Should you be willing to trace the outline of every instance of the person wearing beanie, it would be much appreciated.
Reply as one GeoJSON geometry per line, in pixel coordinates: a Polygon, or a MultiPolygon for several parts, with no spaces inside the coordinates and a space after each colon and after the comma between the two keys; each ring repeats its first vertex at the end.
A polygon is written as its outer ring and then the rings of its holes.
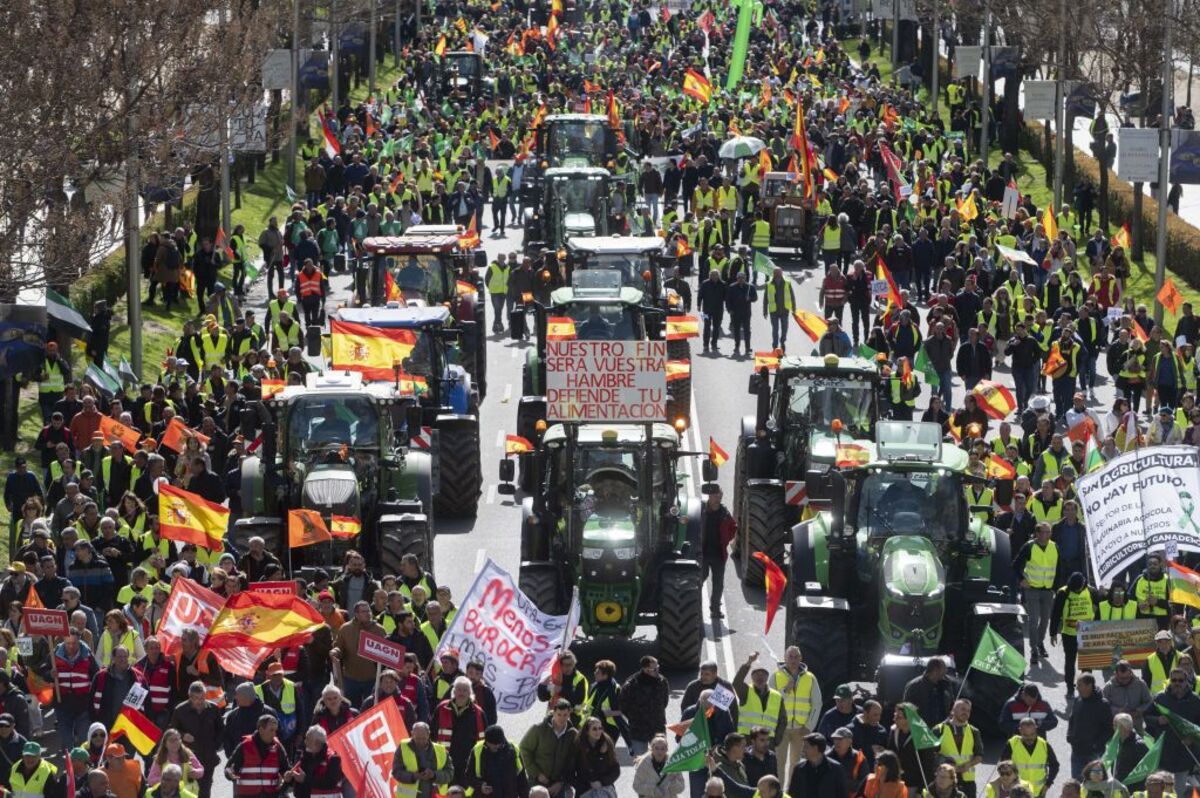
{"type": "Polygon", "coordinates": [[[504,731],[499,725],[491,725],[485,730],[483,740],[474,745],[467,769],[467,786],[473,791],[469,794],[482,794],[484,787],[491,787],[490,798],[514,798],[528,794],[529,784],[517,750],[506,738],[504,731]]]}

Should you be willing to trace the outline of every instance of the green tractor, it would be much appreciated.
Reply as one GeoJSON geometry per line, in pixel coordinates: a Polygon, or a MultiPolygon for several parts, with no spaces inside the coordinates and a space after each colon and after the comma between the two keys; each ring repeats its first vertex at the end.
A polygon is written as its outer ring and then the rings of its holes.
{"type": "Polygon", "coordinates": [[[539,203],[526,208],[522,221],[523,233],[523,247],[525,254],[535,257],[546,250],[559,251],[575,236],[606,236],[609,228],[609,212],[614,184],[607,169],[598,166],[549,167],[541,174],[542,184],[539,203]]]}
{"type": "Polygon", "coordinates": [[[766,366],[751,375],[749,392],[757,397],[757,414],[742,418],[735,463],[734,506],[740,532],[735,554],[741,561],[745,585],[762,586],[764,566],[751,556],[756,550],[766,553],[782,568],[790,527],[802,518],[807,501],[803,483],[811,469],[835,465],[837,447],[871,440],[879,414],[880,375],[875,364],[863,358],[830,356],[780,356],[773,384],[766,366]]]}
{"type": "Polygon", "coordinates": [[[606,168],[614,162],[620,149],[618,136],[606,115],[568,113],[547,115],[535,129],[535,150],[522,180],[520,198],[522,207],[541,207],[545,170],[560,167],[593,167],[606,168]]]}
{"type": "MultiPolygon", "coordinates": [[[[987,624],[1018,650],[1023,650],[1023,610],[1014,600],[1009,535],[986,524],[977,514],[982,508],[968,505],[966,488],[980,479],[967,473],[968,454],[942,442],[940,426],[932,423],[879,421],[874,444],[862,444],[869,458],[855,467],[811,472],[807,485],[808,498],[829,508],[792,527],[786,643],[800,646],[809,665],[826,691],[851,681],[875,681],[884,704],[900,701],[907,681],[919,673],[931,656],[948,656],[956,663],[969,663],[987,624]]],[[[995,720],[1012,687],[1007,680],[971,670],[964,694],[974,700],[974,719],[986,730],[995,728],[995,720]]]]}
{"type": "MultiPolygon", "coordinates": [[[[533,311],[537,345],[527,350],[522,377],[522,397],[518,403],[517,434],[531,441],[535,439],[537,423],[546,419],[546,353],[548,340],[558,339],[638,341],[663,339],[664,315],[660,309],[646,306],[641,290],[623,285],[619,272],[611,269],[575,270],[571,276],[572,285],[551,292],[549,308],[533,300],[516,309],[512,328],[515,339],[525,323],[523,315],[533,311]]],[[[667,382],[667,418],[685,418],[690,406],[690,381],[686,381],[687,407],[682,405],[681,379],[667,382]]],[[[523,490],[531,490],[530,471],[526,466],[530,455],[522,455],[520,483],[523,490]]]]}
{"type": "MultiPolygon", "coordinates": [[[[703,453],[680,451],[680,433],[668,424],[555,423],[547,428],[542,424],[530,462],[535,488],[522,502],[520,588],[544,613],[565,614],[574,589],[578,588],[581,609],[580,624],[585,634],[596,637],[631,638],[639,624],[656,624],[660,659],[667,668],[695,668],[703,642],[701,546],[701,503],[679,463],[682,458],[703,453]]],[[[502,460],[500,493],[514,495],[515,462],[502,460]]],[[[703,493],[715,490],[716,467],[707,460],[702,461],[703,493]]]]}
{"type": "Polygon", "coordinates": [[[360,551],[384,573],[398,573],[402,555],[416,553],[425,568],[433,568],[432,504],[435,487],[431,454],[406,444],[406,432],[394,419],[403,417],[407,399],[394,386],[386,383],[364,384],[360,373],[310,373],[304,385],[291,386],[248,410],[242,427],[262,429],[262,450],[245,458],[241,468],[241,490],[244,518],[237,520],[228,536],[233,547],[243,553],[251,536],[263,537],[267,549],[286,563],[327,566],[338,562],[348,548],[360,551]],[[362,527],[358,537],[288,552],[286,529],[289,509],[311,509],[321,514],[328,528],[334,515],[357,519],[362,527]]]}

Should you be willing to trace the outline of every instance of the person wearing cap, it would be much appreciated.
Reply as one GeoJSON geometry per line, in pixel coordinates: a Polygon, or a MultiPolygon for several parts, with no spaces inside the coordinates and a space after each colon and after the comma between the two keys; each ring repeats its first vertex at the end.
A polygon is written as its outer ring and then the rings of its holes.
{"type": "Polygon", "coordinates": [[[790,768],[801,760],[804,737],[816,728],[823,702],[819,684],[815,676],[803,661],[803,656],[799,646],[787,646],[784,661],[772,676],[770,684],[781,696],[786,717],[786,726],[779,739],[776,754],[780,774],[790,772],[790,768]]]}
{"type": "Polygon", "coordinates": [[[827,754],[829,758],[843,767],[848,783],[850,798],[859,795],[868,775],[865,755],[853,747],[853,732],[848,726],[842,726],[834,729],[829,738],[831,746],[827,754]]]}
{"type": "Polygon", "coordinates": [[[429,798],[436,794],[444,794],[454,775],[454,770],[445,746],[432,740],[430,728],[425,722],[417,722],[412,728],[410,737],[399,742],[393,756],[391,775],[398,783],[394,791],[395,798],[429,798]]]}
{"type": "Polygon", "coordinates": [[[485,730],[483,739],[476,743],[471,752],[464,783],[473,795],[487,795],[491,798],[517,798],[528,794],[529,784],[518,750],[507,740],[502,727],[493,724],[485,730]],[[487,793],[484,788],[491,788],[487,793]]]}
{"type": "Polygon", "coordinates": [[[983,760],[983,751],[984,741],[978,728],[969,723],[973,703],[964,697],[955,700],[947,719],[931,728],[933,735],[939,739],[938,755],[951,762],[957,775],[958,786],[965,798],[977,798],[975,769],[983,760]]]}
{"type": "Polygon", "coordinates": [[[302,716],[308,704],[303,694],[303,690],[293,681],[285,677],[283,664],[277,661],[270,663],[266,670],[267,682],[255,686],[255,693],[265,706],[273,710],[279,721],[278,737],[285,746],[290,746],[295,735],[299,729],[306,726],[305,720],[302,716]]]}
{"type": "Polygon", "coordinates": [[[20,761],[13,764],[9,778],[9,784],[15,798],[55,798],[63,793],[61,781],[56,767],[42,757],[46,751],[37,742],[27,741],[22,748],[20,761]]]}
{"type": "Polygon", "coordinates": [[[235,786],[235,794],[239,796],[281,796],[285,788],[283,778],[291,766],[286,749],[277,737],[279,722],[274,714],[264,714],[257,720],[255,732],[244,737],[233,751],[225,769],[225,775],[235,786]]]}
{"type": "MultiPolygon", "coordinates": [[[[78,796],[86,792],[90,764],[90,757],[86,748],[78,747],[70,749],[69,754],[73,767],[73,771],[75,775],[74,782],[75,793],[78,796]]],[[[6,787],[8,774],[6,772],[5,777],[6,787]]],[[[64,775],[64,785],[69,789],[69,785],[65,785],[65,773],[64,775]]],[[[20,755],[19,749],[16,755],[20,755]]]]}
{"type": "MultiPolygon", "coordinates": [[[[1149,552],[1146,557],[1146,568],[1133,582],[1130,592],[1138,606],[1137,618],[1154,618],[1160,630],[1166,630],[1169,619],[1169,581],[1164,569],[1163,558],[1161,552],[1149,552]]],[[[1152,692],[1158,692],[1152,683],[1151,684],[1152,692]]]]}
{"type": "Polygon", "coordinates": [[[1058,776],[1059,764],[1053,748],[1038,732],[1038,722],[1032,718],[1026,716],[1017,726],[1018,733],[1008,739],[1000,756],[1001,761],[1010,760],[1016,768],[1018,777],[1032,788],[1035,798],[1042,798],[1058,776]]]}
{"type": "Polygon", "coordinates": [[[833,704],[821,717],[815,729],[831,740],[834,731],[843,726],[850,727],[853,722],[855,716],[860,710],[855,701],[853,690],[849,684],[841,684],[833,692],[833,704]]]}
{"type": "Polygon", "coordinates": [[[334,647],[330,653],[336,669],[340,666],[341,687],[350,703],[358,708],[373,691],[376,672],[376,663],[359,655],[359,637],[364,631],[382,637],[387,637],[383,628],[373,620],[370,605],[366,600],[361,600],[354,605],[353,619],[338,628],[334,647]]]}
{"type": "Polygon", "coordinates": [[[54,406],[63,397],[66,385],[72,381],[72,373],[70,365],[64,358],[60,357],[58,344],[53,340],[46,343],[43,361],[36,375],[38,386],[38,402],[42,415],[43,424],[49,425],[54,406]]]}
{"type": "Polygon", "coordinates": [[[1157,418],[1149,425],[1147,441],[1149,445],[1174,445],[1183,442],[1184,428],[1176,419],[1175,414],[1171,406],[1159,406],[1157,418]]]}
{"type": "Polygon", "coordinates": [[[236,320],[240,319],[241,315],[237,300],[230,296],[224,283],[219,281],[213,285],[212,293],[205,310],[206,314],[215,317],[216,321],[221,328],[230,332],[234,326],[236,320]]]}
{"type": "Polygon", "coordinates": [[[28,740],[16,730],[14,717],[8,713],[2,713],[0,717],[0,788],[9,789],[12,770],[12,766],[20,760],[23,749],[28,740]]]}
{"type": "Polygon", "coordinates": [[[753,727],[761,726],[771,731],[772,746],[778,746],[784,738],[783,734],[787,726],[787,718],[782,697],[779,691],[771,686],[770,670],[766,664],[758,662],[759,653],[755,650],[739,669],[732,680],[733,688],[738,700],[738,732],[746,736],[753,727]],[[746,684],[746,678],[749,673],[751,684],[746,684]]]}
{"type": "Polygon", "coordinates": [[[1159,630],[1155,636],[1155,650],[1148,656],[1143,665],[1141,676],[1152,694],[1156,695],[1167,689],[1170,671],[1179,667],[1181,653],[1175,648],[1173,638],[1170,632],[1166,630],[1159,630]]]}
{"type": "Polygon", "coordinates": [[[110,743],[106,748],[103,770],[108,776],[111,791],[119,798],[137,798],[142,795],[144,784],[143,771],[139,762],[128,756],[125,747],[119,743],[110,743]]]}

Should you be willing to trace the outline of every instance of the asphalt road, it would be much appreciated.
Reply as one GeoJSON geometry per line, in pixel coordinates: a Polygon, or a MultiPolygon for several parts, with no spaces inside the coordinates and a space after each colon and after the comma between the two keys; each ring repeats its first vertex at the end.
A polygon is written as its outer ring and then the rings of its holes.
{"type": "MultiPolygon", "coordinates": [[[[475,522],[437,521],[435,547],[438,583],[448,585],[460,598],[488,557],[515,575],[519,567],[520,503],[497,492],[498,463],[502,459],[504,436],[515,431],[516,407],[520,396],[523,353],[532,343],[512,342],[506,334],[492,336],[489,345],[489,393],[481,409],[481,441],[485,490],[475,522]]],[[[687,432],[686,449],[705,449],[710,435],[732,455],[718,479],[727,498],[733,495],[733,456],[741,415],[753,412],[753,400],[745,391],[753,360],[731,358],[732,342],[724,339],[721,357],[698,354],[699,342],[693,342],[693,425],[687,432]]],[[[734,560],[725,573],[724,622],[714,626],[706,621],[702,658],[718,661],[722,676],[730,678],[754,651],[764,660],[781,660],[785,646],[782,612],[769,633],[764,633],[764,592],[743,587],[734,560]]],[[[592,662],[605,657],[617,663],[619,680],[635,671],[641,654],[655,652],[655,628],[643,626],[636,637],[627,641],[589,641],[579,637],[573,645],[584,673],[590,675],[592,662]]],[[[1050,662],[1034,668],[1029,676],[1060,715],[1060,726],[1048,736],[1065,770],[1058,782],[1068,777],[1070,756],[1066,738],[1066,701],[1062,678],[1062,649],[1052,648],[1050,662]]],[[[817,311],[818,278],[798,264],[775,257],[796,285],[799,307],[817,311]]],[[[501,715],[501,725],[514,743],[541,717],[541,704],[520,715],[501,715]]],[[[489,256],[520,249],[520,231],[497,239],[485,228],[482,243],[489,256]]],[[[694,672],[669,672],[673,700],[667,714],[669,723],[679,719],[679,698],[694,672]]],[[[752,323],[753,350],[767,350],[770,345],[770,324],[757,313],[752,323]]],[[[351,301],[348,275],[333,275],[329,308],[351,301]]],[[[976,771],[980,786],[991,776],[1002,741],[991,741],[985,761],[976,771]]],[[[793,326],[788,335],[789,353],[809,352],[810,342],[798,327],[793,326]]],[[[261,280],[251,288],[250,307],[265,310],[265,283],[261,280]]],[[[1096,410],[1111,404],[1114,387],[1102,376],[1096,410]]],[[[618,787],[620,795],[632,795],[632,767],[624,767],[618,787]]],[[[216,795],[231,794],[228,783],[219,774],[216,795]]],[[[618,752],[623,765],[630,761],[622,743],[618,752]]],[[[929,393],[925,387],[917,407],[926,407],[929,393]]],[[[694,485],[699,485],[699,466],[693,457],[694,485]]],[[[956,404],[961,404],[963,390],[960,382],[955,390],[956,404]]],[[[997,379],[1008,382],[1006,369],[999,369],[997,379]]],[[[704,610],[707,606],[710,584],[704,587],[704,610]]],[[[1057,786],[1049,790],[1051,798],[1059,794],[1057,786]]]]}

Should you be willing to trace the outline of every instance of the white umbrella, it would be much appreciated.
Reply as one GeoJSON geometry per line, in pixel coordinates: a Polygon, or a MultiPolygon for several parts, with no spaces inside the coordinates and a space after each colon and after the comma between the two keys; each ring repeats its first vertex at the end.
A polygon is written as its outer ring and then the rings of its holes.
{"type": "Polygon", "coordinates": [[[719,157],[727,159],[736,159],[753,157],[767,146],[760,138],[745,136],[736,136],[723,143],[719,150],[719,157]]]}

